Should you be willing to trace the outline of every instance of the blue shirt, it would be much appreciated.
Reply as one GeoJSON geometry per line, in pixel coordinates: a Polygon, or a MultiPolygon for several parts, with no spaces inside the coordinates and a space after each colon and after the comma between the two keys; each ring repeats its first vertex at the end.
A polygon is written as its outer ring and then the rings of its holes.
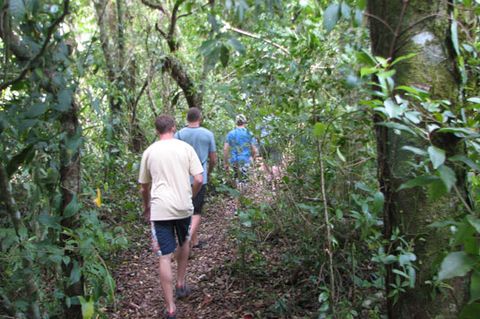
{"type": "Polygon", "coordinates": [[[230,158],[229,160],[231,164],[239,163],[244,164],[249,164],[251,156],[251,147],[255,145],[255,140],[253,136],[250,131],[245,128],[241,128],[237,127],[228,133],[226,139],[226,143],[228,143],[230,147],[230,158]]]}
{"type": "Polygon", "coordinates": [[[207,129],[202,127],[186,127],[175,133],[175,138],[186,142],[192,146],[197,154],[199,158],[204,170],[203,175],[203,184],[207,184],[208,173],[208,164],[209,154],[216,151],[216,146],[213,133],[207,129]]]}

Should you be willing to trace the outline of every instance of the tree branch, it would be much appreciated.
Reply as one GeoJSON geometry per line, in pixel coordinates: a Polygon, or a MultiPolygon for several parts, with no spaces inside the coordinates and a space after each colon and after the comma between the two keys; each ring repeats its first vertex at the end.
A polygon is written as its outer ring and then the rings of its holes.
{"type": "Polygon", "coordinates": [[[290,53],[288,49],[270,40],[263,38],[260,36],[238,28],[236,28],[228,24],[226,24],[227,31],[228,30],[230,30],[240,34],[246,36],[263,41],[264,42],[277,48],[285,54],[290,55],[290,53]]]}
{"type": "Polygon", "coordinates": [[[145,0],[141,0],[142,3],[147,6],[153,9],[158,10],[165,14],[167,13],[162,5],[162,4],[157,3],[153,3],[149,1],[145,0]]]}
{"type": "Polygon", "coordinates": [[[27,73],[32,67],[33,64],[44,54],[47,47],[53,34],[57,27],[69,13],[69,4],[70,0],[64,0],[63,5],[63,12],[50,26],[47,31],[47,35],[43,44],[41,48],[37,54],[33,58],[28,61],[26,65],[21,72],[16,78],[6,82],[0,84],[0,92],[6,88],[16,83],[24,78],[27,73]]]}

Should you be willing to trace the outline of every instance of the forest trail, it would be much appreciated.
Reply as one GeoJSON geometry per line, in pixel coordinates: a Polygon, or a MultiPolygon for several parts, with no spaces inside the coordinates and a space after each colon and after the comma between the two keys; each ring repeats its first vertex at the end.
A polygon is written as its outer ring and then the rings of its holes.
{"type": "MultiPolygon", "coordinates": [[[[235,257],[233,244],[228,235],[230,224],[234,217],[235,204],[233,199],[218,196],[209,198],[205,204],[202,221],[200,237],[207,244],[201,249],[194,249],[188,267],[187,281],[192,288],[192,295],[185,299],[177,301],[177,308],[178,318],[239,318],[238,312],[244,313],[241,306],[244,294],[235,289],[228,268],[224,266],[235,257]]],[[[116,299],[117,299],[116,309],[109,314],[109,318],[161,318],[164,310],[164,303],[158,275],[157,260],[150,248],[149,229],[145,226],[143,236],[133,243],[130,249],[124,252],[119,256],[113,275],[117,283],[116,299]]],[[[173,266],[176,274],[176,265],[174,261],[173,266]]]]}

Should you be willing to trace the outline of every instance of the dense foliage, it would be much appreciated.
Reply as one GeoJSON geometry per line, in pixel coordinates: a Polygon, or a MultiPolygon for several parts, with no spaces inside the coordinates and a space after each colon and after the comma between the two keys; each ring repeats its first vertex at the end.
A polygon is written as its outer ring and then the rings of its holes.
{"type": "Polygon", "coordinates": [[[451,240],[436,253],[429,284],[433,295],[452,288],[450,278],[468,277],[470,294],[461,316],[469,318],[479,310],[480,264],[479,244],[480,222],[477,209],[480,192],[480,148],[478,128],[480,61],[480,2],[456,0],[452,5],[449,41],[458,75],[459,89],[451,99],[436,97],[424,87],[397,84],[396,68],[417,56],[413,53],[388,59],[371,54],[367,1],[313,1],[241,0],[200,2],[191,0],[164,1],[0,0],[0,47],[1,51],[0,110],[0,313],[21,318],[61,317],[78,306],[84,319],[105,315],[105,310],[115,302],[115,283],[109,272],[117,251],[128,246],[128,237],[137,230],[140,209],[136,179],[140,152],[155,139],[152,118],[161,113],[173,114],[182,127],[188,106],[202,106],[206,126],[215,133],[219,151],[237,113],[245,113],[260,144],[282,152],[280,179],[263,181],[268,187],[263,197],[241,194],[227,186],[227,177],[220,164],[211,181],[219,196],[239,196],[238,224],[232,226],[232,235],[238,242],[238,259],[228,267],[260,282],[273,275],[286,277],[280,291],[267,297],[272,305],[260,315],[267,317],[291,316],[351,318],[380,318],[386,312],[385,299],[396,302],[406,291],[416,288],[418,265],[415,237],[397,228],[385,236],[383,209],[387,200],[378,180],[376,127],[390,128],[391,133],[422,141],[402,148],[408,158],[401,168],[409,172],[409,180],[398,187],[398,191],[426,189],[426,196],[446,206],[445,196],[457,197],[459,214],[440,220],[432,216],[430,227],[449,234],[451,240]],[[447,133],[460,141],[462,153],[442,148],[432,137],[447,133]],[[394,284],[385,290],[387,268],[394,272],[394,284]],[[273,262],[264,255],[272,250],[282,258],[273,262]]]}

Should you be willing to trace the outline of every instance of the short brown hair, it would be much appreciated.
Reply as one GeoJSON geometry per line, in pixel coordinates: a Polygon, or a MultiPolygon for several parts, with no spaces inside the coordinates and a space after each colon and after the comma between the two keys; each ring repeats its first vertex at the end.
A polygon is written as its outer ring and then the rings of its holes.
{"type": "Polygon", "coordinates": [[[169,115],[161,115],[157,117],[155,121],[155,125],[156,129],[159,134],[164,134],[168,132],[173,128],[176,126],[175,121],[173,117],[169,115]]]}
{"type": "Polygon", "coordinates": [[[187,121],[190,122],[195,122],[201,119],[201,113],[200,109],[196,107],[193,107],[189,109],[187,113],[187,121]]]}

